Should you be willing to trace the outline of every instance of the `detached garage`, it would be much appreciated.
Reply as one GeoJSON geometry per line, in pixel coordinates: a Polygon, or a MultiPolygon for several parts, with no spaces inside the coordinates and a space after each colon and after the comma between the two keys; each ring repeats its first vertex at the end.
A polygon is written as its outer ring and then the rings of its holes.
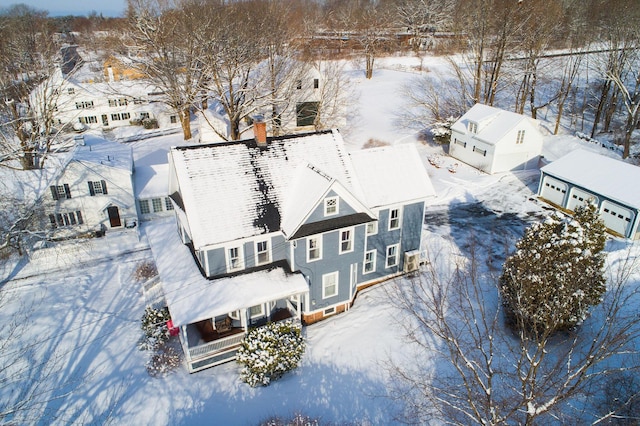
{"type": "Polygon", "coordinates": [[[640,199],[640,168],[624,162],[586,151],[577,150],[542,168],[538,193],[540,198],[561,209],[572,211],[592,198],[597,203],[601,216],[610,232],[631,239],[640,239],[639,225],[640,199]]]}

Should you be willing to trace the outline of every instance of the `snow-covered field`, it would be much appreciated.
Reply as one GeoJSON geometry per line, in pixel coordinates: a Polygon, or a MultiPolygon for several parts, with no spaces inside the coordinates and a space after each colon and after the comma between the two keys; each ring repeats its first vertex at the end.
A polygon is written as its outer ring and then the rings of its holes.
{"type": "MultiPolygon", "coordinates": [[[[43,413],[43,423],[183,424],[255,424],[272,416],[288,417],[298,412],[332,423],[390,424],[402,406],[386,397],[389,377],[385,368],[390,358],[400,360],[410,352],[394,319],[401,315],[388,301],[384,283],[361,293],[351,311],[305,328],[307,348],[301,367],[266,388],[253,389],[238,380],[238,368],[233,362],[191,375],[183,367],[159,379],[149,376],[144,366],[149,354],[136,348],[141,335],[139,320],[146,302],[142,287],[132,276],[138,263],[152,258],[144,231],[155,224],[150,221],[138,229],[108,234],[105,238],[62,244],[32,252],[29,261],[3,263],[0,278],[11,278],[2,284],[5,297],[0,313],[0,321],[7,327],[17,321],[20,332],[3,350],[3,357],[20,356],[30,367],[18,377],[9,375],[9,386],[0,383],[0,399],[9,400],[9,395],[34,389],[33,401],[40,399],[40,390],[49,402],[37,408],[43,413]]],[[[360,149],[371,137],[390,143],[416,143],[438,195],[427,211],[425,242],[462,248],[471,234],[514,241],[528,222],[543,216],[548,208],[535,199],[539,172],[533,171],[488,176],[460,163],[453,174],[446,168],[458,162],[446,156],[441,147],[421,144],[411,130],[398,128],[394,112],[401,108],[400,87],[417,75],[409,69],[418,62],[413,58],[386,60],[371,80],[365,80],[360,72],[350,71],[359,92],[359,117],[344,132],[349,149],[360,149]],[[443,166],[435,169],[427,158],[440,155],[443,166]]],[[[132,143],[138,166],[165,162],[167,146],[183,143],[179,134],[132,143]]],[[[551,161],[578,147],[605,153],[609,152],[572,136],[546,137],[543,155],[551,161]]],[[[629,244],[615,241],[609,244],[612,257],[621,256],[629,244]]],[[[495,254],[499,260],[505,254],[503,245],[495,254]]],[[[489,243],[482,247],[493,250],[489,243]]]]}

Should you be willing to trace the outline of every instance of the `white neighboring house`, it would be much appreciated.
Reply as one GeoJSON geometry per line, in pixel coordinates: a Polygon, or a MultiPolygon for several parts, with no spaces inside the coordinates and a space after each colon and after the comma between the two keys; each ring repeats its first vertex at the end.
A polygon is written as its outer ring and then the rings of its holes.
{"type": "Polygon", "coordinates": [[[529,117],[481,104],[476,104],[451,126],[451,138],[449,155],[480,170],[490,174],[508,171],[532,169],[537,167],[542,148],[542,136],[537,122],[529,117]]]}
{"type": "Polygon", "coordinates": [[[600,214],[610,232],[631,239],[640,239],[639,225],[640,197],[640,168],[621,161],[584,150],[576,150],[542,168],[538,192],[538,196],[556,207],[573,212],[579,206],[584,204],[587,200],[592,199],[597,203],[600,214]]]}
{"type": "Polygon", "coordinates": [[[133,181],[133,160],[131,148],[117,143],[91,137],[85,144],[84,139],[74,149],[68,162],[59,175],[50,186],[50,191],[45,197],[45,207],[52,227],[56,228],[56,234],[71,235],[99,230],[111,230],[137,226],[138,216],[134,198],[133,181]]]}

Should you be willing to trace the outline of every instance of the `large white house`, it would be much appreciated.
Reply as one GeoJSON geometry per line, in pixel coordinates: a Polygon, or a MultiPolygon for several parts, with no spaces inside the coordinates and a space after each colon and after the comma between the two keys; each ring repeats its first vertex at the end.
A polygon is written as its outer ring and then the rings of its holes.
{"type": "Polygon", "coordinates": [[[640,223],[639,215],[640,209],[640,168],[636,166],[611,158],[583,150],[576,150],[542,168],[538,192],[538,196],[551,204],[568,211],[573,211],[591,199],[597,203],[601,216],[610,232],[631,239],[640,239],[639,229],[640,223]]]}
{"type": "Polygon", "coordinates": [[[45,196],[45,207],[51,226],[55,228],[57,234],[72,236],[86,232],[115,230],[137,226],[138,217],[133,188],[133,163],[131,147],[96,138],[89,138],[85,144],[84,139],[75,147],[70,159],[56,179],[51,183],[49,194],[45,196]]]}
{"type": "Polygon", "coordinates": [[[525,170],[537,167],[542,147],[542,137],[536,121],[525,116],[482,104],[476,104],[451,126],[451,138],[449,155],[478,169],[490,174],[515,170],[525,170]]]}

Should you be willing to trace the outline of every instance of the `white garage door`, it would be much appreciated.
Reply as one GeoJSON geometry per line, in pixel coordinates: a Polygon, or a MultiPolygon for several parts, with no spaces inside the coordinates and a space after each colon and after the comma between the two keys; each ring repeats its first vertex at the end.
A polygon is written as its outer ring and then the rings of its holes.
{"type": "Polygon", "coordinates": [[[564,202],[568,187],[567,184],[554,178],[545,175],[542,182],[542,187],[540,192],[540,196],[545,199],[559,206],[564,207],[564,202]]]}
{"type": "Polygon", "coordinates": [[[602,204],[600,212],[607,228],[620,234],[626,237],[633,223],[634,217],[633,211],[627,208],[612,202],[605,200],[602,204]]]}
{"type": "Polygon", "coordinates": [[[589,199],[593,199],[597,205],[598,201],[598,197],[586,191],[576,188],[572,188],[569,193],[569,197],[567,203],[567,209],[574,211],[578,207],[584,205],[589,199]]]}

